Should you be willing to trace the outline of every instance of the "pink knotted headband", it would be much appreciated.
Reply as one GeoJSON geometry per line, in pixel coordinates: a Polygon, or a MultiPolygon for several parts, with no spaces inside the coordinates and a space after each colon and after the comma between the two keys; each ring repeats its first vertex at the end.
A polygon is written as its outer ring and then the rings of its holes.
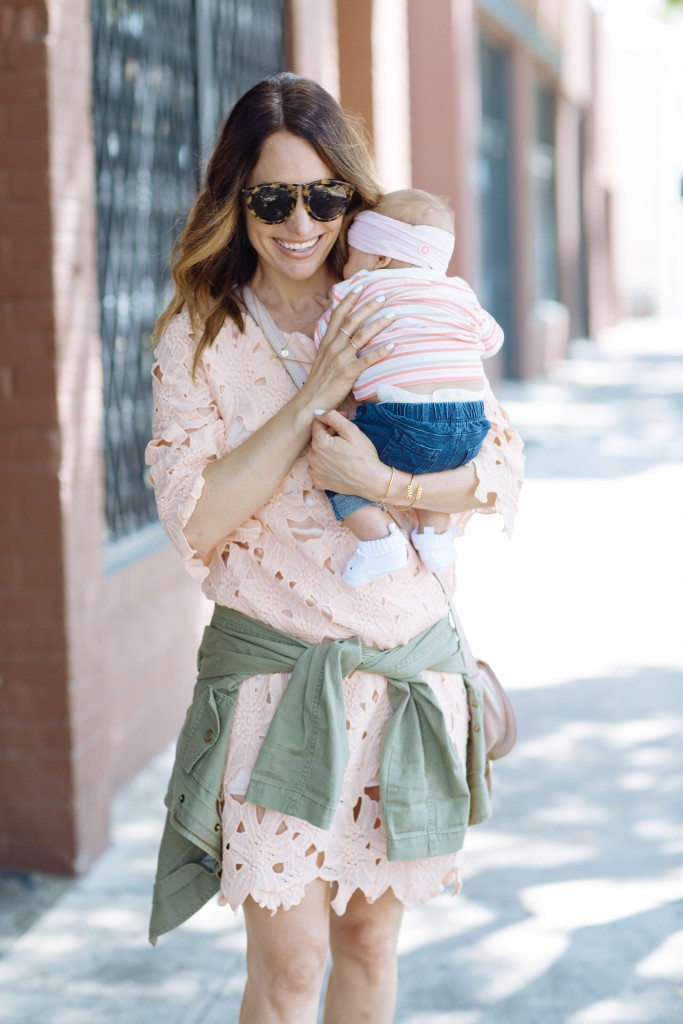
{"type": "Polygon", "coordinates": [[[367,254],[386,256],[419,267],[430,268],[446,274],[456,239],[453,234],[445,230],[425,225],[412,225],[372,211],[362,211],[356,217],[348,230],[348,244],[367,254]]]}

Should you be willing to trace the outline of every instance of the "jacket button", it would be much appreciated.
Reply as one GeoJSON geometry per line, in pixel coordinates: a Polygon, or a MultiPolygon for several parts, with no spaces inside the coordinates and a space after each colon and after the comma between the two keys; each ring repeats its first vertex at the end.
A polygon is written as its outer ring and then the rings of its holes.
{"type": "Polygon", "coordinates": [[[179,802],[182,803],[183,803],[185,799],[185,795],[184,794],[180,794],[179,798],[179,802]]]}
{"type": "Polygon", "coordinates": [[[478,700],[474,699],[471,703],[471,707],[473,707],[475,708],[479,706],[479,704],[478,700]]]}
{"type": "Polygon", "coordinates": [[[214,827],[214,831],[216,832],[220,832],[221,828],[221,827],[220,823],[217,823],[214,827]]]}
{"type": "Polygon", "coordinates": [[[214,736],[214,733],[212,729],[207,729],[205,733],[204,734],[204,738],[206,742],[211,742],[214,736]]]}
{"type": "Polygon", "coordinates": [[[474,730],[475,732],[479,732],[480,730],[480,726],[479,724],[475,724],[474,726],[474,730]]]}

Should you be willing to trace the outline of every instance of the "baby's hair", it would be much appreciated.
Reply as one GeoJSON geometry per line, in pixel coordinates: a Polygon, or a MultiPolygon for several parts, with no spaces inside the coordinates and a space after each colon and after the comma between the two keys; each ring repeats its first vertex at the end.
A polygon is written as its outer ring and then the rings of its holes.
{"type": "Polygon", "coordinates": [[[385,194],[375,208],[375,212],[412,225],[427,225],[454,233],[454,214],[446,199],[419,189],[404,189],[385,194]]]}

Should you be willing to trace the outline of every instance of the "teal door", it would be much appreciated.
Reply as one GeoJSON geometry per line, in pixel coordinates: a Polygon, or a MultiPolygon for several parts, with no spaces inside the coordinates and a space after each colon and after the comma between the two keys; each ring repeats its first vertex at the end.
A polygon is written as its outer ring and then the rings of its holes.
{"type": "Polygon", "coordinates": [[[481,105],[481,123],[478,160],[478,183],[481,217],[482,260],[479,295],[480,302],[499,322],[505,333],[503,352],[504,375],[513,377],[518,375],[517,340],[515,332],[515,313],[513,301],[511,251],[511,197],[509,83],[509,56],[505,48],[497,45],[481,33],[479,41],[479,58],[481,105]]]}

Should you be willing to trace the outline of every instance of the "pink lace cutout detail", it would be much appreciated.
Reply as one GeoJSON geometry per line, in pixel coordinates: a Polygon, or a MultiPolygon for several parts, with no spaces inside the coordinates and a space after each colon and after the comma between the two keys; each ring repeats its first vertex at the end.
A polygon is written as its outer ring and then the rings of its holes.
{"type": "MultiPolygon", "coordinates": [[[[506,411],[498,402],[489,386],[484,394],[485,412],[491,424],[491,429],[474,463],[479,483],[474,495],[481,501],[485,502],[489,494],[496,493],[495,503],[492,509],[485,510],[483,514],[500,513],[505,531],[511,537],[518,508],[519,494],[523,480],[525,459],[522,440],[512,425],[506,411]]],[[[471,511],[454,517],[461,534],[467,522],[475,512],[471,511]]]]}
{"type": "MultiPolygon", "coordinates": [[[[329,831],[323,831],[299,819],[247,803],[241,799],[263,737],[287,683],[287,675],[256,677],[243,683],[233,725],[225,774],[222,816],[223,838],[223,870],[219,901],[237,910],[248,894],[271,912],[291,907],[301,901],[307,884],[317,877],[329,881],[336,889],[331,905],[337,914],[343,913],[353,892],[359,889],[371,903],[390,888],[405,905],[428,901],[453,882],[460,888],[460,853],[404,862],[388,862],[386,855],[386,840],[374,783],[378,777],[381,729],[392,713],[385,679],[357,671],[345,683],[350,759],[340,804],[329,831]]],[[[460,756],[465,758],[468,718],[462,678],[425,672],[445,711],[449,730],[460,756]]]]}

